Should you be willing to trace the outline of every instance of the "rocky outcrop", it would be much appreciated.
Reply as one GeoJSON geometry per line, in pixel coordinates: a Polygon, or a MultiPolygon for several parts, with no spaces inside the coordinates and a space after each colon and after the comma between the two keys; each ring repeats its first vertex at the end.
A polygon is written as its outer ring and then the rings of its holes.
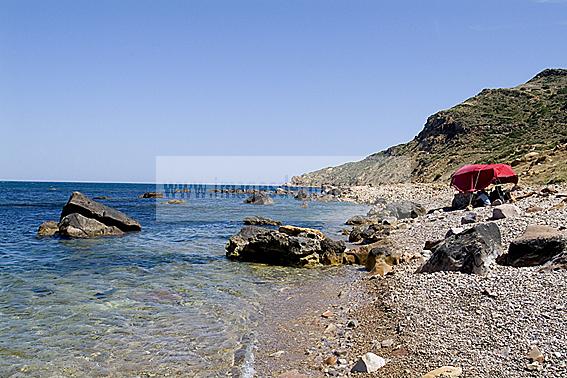
{"type": "Polygon", "coordinates": [[[486,224],[479,224],[458,234],[450,236],[437,246],[431,256],[418,271],[422,273],[429,273],[441,271],[456,271],[464,273],[475,274],[486,274],[490,266],[495,260],[499,254],[501,243],[501,235],[498,226],[494,223],[488,223],[486,224]]]}
{"type": "Polygon", "coordinates": [[[61,217],[59,223],[53,221],[45,222],[38,228],[38,236],[52,236],[57,235],[74,238],[87,238],[103,236],[121,235],[126,232],[137,231],[141,230],[141,225],[135,220],[127,216],[122,212],[99,203],[87,197],[79,192],[73,192],[61,213],[61,217]]]}
{"type": "Polygon", "coordinates": [[[86,196],[79,192],[73,192],[67,203],[63,208],[61,215],[61,221],[68,215],[76,213],[88,218],[94,219],[107,226],[111,227],[115,227],[124,232],[141,230],[141,225],[135,220],[127,216],[123,213],[117,210],[92,200],[86,196]]]}
{"type": "Polygon", "coordinates": [[[559,262],[561,255],[567,252],[567,240],[561,232],[549,226],[537,225],[529,225],[522,236],[516,239],[511,242],[507,253],[498,258],[498,263],[516,267],[523,267],[543,265],[555,259],[555,265],[559,262]]]}
{"type": "Polygon", "coordinates": [[[344,242],[334,241],[317,230],[288,226],[283,226],[278,230],[253,226],[244,226],[239,233],[231,237],[226,246],[226,256],[233,260],[288,266],[305,267],[311,267],[321,265],[332,265],[341,264],[343,260],[343,254],[346,247],[344,242]]]}
{"type": "Polygon", "coordinates": [[[264,225],[277,226],[281,225],[281,222],[266,217],[256,216],[252,216],[248,217],[245,217],[243,221],[244,225],[264,225]]]}
{"type": "Polygon", "coordinates": [[[254,193],[249,197],[244,200],[244,203],[248,204],[261,205],[270,205],[274,203],[273,199],[268,195],[264,193],[260,192],[258,193],[254,193]]]}
{"type": "MultiPolygon", "coordinates": [[[[292,178],[292,184],[305,186],[327,184],[346,186],[387,184],[394,183],[447,181],[452,173],[464,163],[489,161],[495,158],[502,162],[513,163],[522,181],[529,180],[535,183],[546,183],[552,180],[564,181],[567,176],[567,164],[556,164],[567,159],[567,145],[565,141],[567,126],[567,110],[565,106],[567,99],[567,70],[563,69],[552,75],[546,75],[552,70],[545,70],[526,83],[513,88],[483,90],[475,96],[449,109],[440,111],[428,117],[421,132],[411,141],[371,155],[360,161],[347,163],[336,167],[329,167],[292,178]]],[[[467,205],[467,201],[458,204],[460,208],[467,205]]]]}

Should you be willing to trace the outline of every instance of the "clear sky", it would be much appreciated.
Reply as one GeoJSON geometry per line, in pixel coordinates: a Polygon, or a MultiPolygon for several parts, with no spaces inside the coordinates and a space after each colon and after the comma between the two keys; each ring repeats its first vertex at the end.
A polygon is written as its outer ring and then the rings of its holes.
{"type": "MultiPolygon", "coordinates": [[[[567,0],[388,1],[330,0],[204,0],[164,1],[118,0],[106,1],[56,0],[50,1],[0,0],[0,179],[110,181],[154,181],[157,155],[285,155],[362,156],[411,139],[422,127],[428,115],[452,106],[488,87],[508,87],[524,82],[546,67],[567,67],[567,0]]],[[[230,169],[229,158],[223,168],[230,169]]]]}

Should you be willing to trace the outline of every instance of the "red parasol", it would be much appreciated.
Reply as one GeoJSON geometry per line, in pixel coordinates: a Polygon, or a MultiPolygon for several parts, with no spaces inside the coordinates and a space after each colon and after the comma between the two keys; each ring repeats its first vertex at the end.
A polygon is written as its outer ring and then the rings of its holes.
{"type": "Polygon", "coordinates": [[[518,183],[518,177],[510,165],[502,164],[488,164],[486,165],[478,164],[466,165],[460,168],[451,175],[451,185],[461,192],[471,192],[484,189],[485,188],[492,184],[505,183],[518,183]]]}

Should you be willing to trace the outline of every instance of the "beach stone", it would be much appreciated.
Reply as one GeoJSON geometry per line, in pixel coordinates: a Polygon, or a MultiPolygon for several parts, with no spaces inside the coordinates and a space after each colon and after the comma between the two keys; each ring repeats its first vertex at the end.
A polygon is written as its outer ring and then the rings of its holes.
{"type": "MultiPolygon", "coordinates": [[[[141,230],[141,225],[135,220],[127,216],[123,213],[117,210],[92,200],[80,192],[73,192],[65,206],[63,208],[61,215],[60,222],[68,215],[76,213],[81,215],[84,217],[93,219],[109,227],[114,227],[124,232],[141,230]]],[[[85,224],[82,219],[80,224],[85,224]]],[[[92,228],[96,226],[91,223],[92,228]]]]}
{"type": "Polygon", "coordinates": [[[488,223],[486,224],[479,224],[459,234],[451,236],[444,240],[435,250],[430,257],[418,271],[422,273],[429,273],[441,271],[458,271],[463,273],[486,274],[490,266],[499,254],[499,249],[501,245],[501,235],[498,226],[494,223],[488,223]]]}
{"type": "Polygon", "coordinates": [[[264,205],[270,205],[274,203],[273,199],[268,195],[264,193],[254,193],[243,201],[245,204],[264,205]]]}
{"type": "Polygon", "coordinates": [[[58,223],[54,221],[47,221],[42,223],[39,227],[37,232],[37,236],[43,237],[47,237],[55,235],[59,230],[58,223]]]}
{"type": "Polygon", "coordinates": [[[464,230],[464,228],[460,227],[452,227],[454,228],[450,228],[445,235],[445,238],[448,238],[452,236],[457,235],[463,232],[464,230]]]}
{"type": "Polygon", "coordinates": [[[376,354],[369,352],[362,356],[352,368],[351,371],[352,372],[370,373],[375,372],[384,366],[385,366],[386,362],[384,358],[376,355],[376,354]]]}
{"type": "Polygon", "coordinates": [[[309,376],[301,373],[296,370],[290,370],[292,371],[284,372],[277,376],[279,378],[309,378],[309,376]]]}
{"type": "Polygon", "coordinates": [[[243,221],[244,225],[265,225],[280,226],[281,222],[266,217],[256,216],[251,216],[249,217],[245,217],[243,221]]]}
{"type": "Polygon", "coordinates": [[[95,219],[84,217],[82,214],[74,213],[65,216],[59,223],[59,233],[63,236],[75,238],[87,238],[103,236],[121,235],[124,233],[117,226],[108,226],[101,222],[95,219]]]}
{"type": "Polygon", "coordinates": [[[164,197],[164,193],[160,192],[146,192],[141,195],[140,198],[148,199],[149,198],[162,198],[164,197]]]}
{"type": "Polygon", "coordinates": [[[493,209],[492,220],[497,220],[509,218],[515,218],[520,216],[520,210],[516,205],[510,204],[503,204],[498,206],[497,206],[493,209]]]}
{"type": "Polygon", "coordinates": [[[371,272],[376,270],[377,266],[381,266],[384,264],[391,266],[399,264],[401,259],[401,254],[397,251],[387,245],[382,245],[372,249],[369,253],[365,264],[367,271],[371,272]]]}
{"type": "Polygon", "coordinates": [[[542,225],[529,225],[526,229],[522,236],[512,241],[509,246],[508,252],[498,259],[499,264],[517,267],[523,267],[543,265],[564,253],[567,249],[567,240],[561,232],[551,227],[542,225]]]}
{"type": "Polygon", "coordinates": [[[468,224],[472,224],[477,222],[477,213],[473,212],[467,212],[461,219],[461,224],[463,225],[468,224]]]}
{"type": "Polygon", "coordinates": [[[536,345],[533,345],[530,350],[527,356],[532,362],[537,362],[542,363],[546,360],[544,356],[536,345]]]}
{"type": "Polygon", "coordinates": [[[531,213],[540,212],[546,210],[543,207],[539,206],[530,206],[526,211],[527,213],[531,213]]]}
{"type": "Polygon", "coordinates": [[[448,366],[444,366],[429,372],[422,376],[422,378],[430,378],[455,377],[459,377],[462,373],[462,368],[458,367],[448,366]]]}
{"type": "Polygon", "coordinates": [[[452,202],[451,207],[454,210],[461,210],[467,208],[470,204],[474,203],[474,195],[471,193],[456,193],[453,198],[452,202]]]}
{"type": "Polygon", "coordinates": [[[355,260],[355,264],[362,265],[366,265],[367,259],[369,254],[372,249],[381,246],[387,243],[383,241],[379,241],[374,243],[368,244],[346,250],[345,253],[348,256],[352,256],[355,260]]]}
{"type": "Polygon", "coordinates": [[[367,215],[369,217],[373,217],[382,220],[389,217],[394,217],[397,219],[405,219],[416,218],[424,215],[428,212],[422,205],[411,201],[404,200],[385,204],[387,205],[380,204],[373,206],[369,211],[367,215]]]}
{"type": "Polygon", "coordinates": [[[336,365],[338,360],[336,356],[328,356],[324,361],[325,364],[331,366],[336,365]]]}

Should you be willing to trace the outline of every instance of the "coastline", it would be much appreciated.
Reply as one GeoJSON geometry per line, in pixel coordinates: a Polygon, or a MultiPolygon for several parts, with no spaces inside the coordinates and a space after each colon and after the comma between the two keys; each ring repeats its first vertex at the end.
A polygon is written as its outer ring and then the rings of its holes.
{"type": "MultiPolygon", "coordinates": [[[[494,265],[486,276],[449,272],[421,274],[414,273],[426,257],[395,266],[393,273],[382,277],[370,275],[360,269],[337,268],[338,273],[331,274],[316,285],[308,285],[277,294],[272,301],[287,303],[287,307],[277,306],[266,311],[268,320],[259,334],[256,367],[257,376],[276,377],[372,376],[381,377],[419,377],[442,366],[452,365],[463,369],[462,377],[566,377],[567,333],[567,274],[565,270],[542,272],[536,267],[522,268],[494,265]],[[359,356],[370,351],[386,359],[387,364],[376,373],[362,375],[349,372],[359,356]],[[528,353],[536,344],[545,357],[545,362],[534,367],[529,365],[528,353]],[[328,308],[334,313],[328,320],[320,316],[328,308]],[[331,333],[327,328],[330,324],[334,325],[331,333]],[[354,321],[355,327],[346,326],[354,321]]],[[[507,250],[510,241],[521,235],[528,224],[543,224],[564,229],[565,210],[562,199],[552,196],[528,197],[516,203],[523,215],[517,218],[494,221],[502,231],[502,251],[507,250]],[[536,212],[525,211],[538,205],[544,210],[536,212]]],[[[461,227],[460,220],[465,211],[444,212],[437,210],[414,220],[409,228],[395,231],[389,237],[402,252],[422,254],[424,241],[442,238],[450,227],[461,227]]],[[[417,200],[431,210],[450,205],[453,191],[449,188],[429,185],[400,184],[358,189],[358,198],[367,203],[377,198],[417,200]]],[[[478,208],[479,222],[486,222],[493,208],[478,208]]]]}

